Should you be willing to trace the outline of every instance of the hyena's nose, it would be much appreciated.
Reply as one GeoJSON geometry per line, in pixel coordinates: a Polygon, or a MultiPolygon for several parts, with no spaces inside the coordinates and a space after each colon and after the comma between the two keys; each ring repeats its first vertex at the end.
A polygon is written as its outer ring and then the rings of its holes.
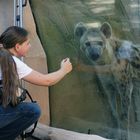
{"type": "Polygon", "coordinates": [[[100,49],[98,48],[88,48],[88,53],[90,58],[94,61],[96,61],[100,56],[100,49]]]}

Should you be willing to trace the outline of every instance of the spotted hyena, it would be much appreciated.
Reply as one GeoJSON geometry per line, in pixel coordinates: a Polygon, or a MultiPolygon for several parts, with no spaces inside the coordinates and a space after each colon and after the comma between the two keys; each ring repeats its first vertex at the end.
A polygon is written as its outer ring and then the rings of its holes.
{"type": "Polygon", "coordinates": [[[101,25],[97,27],[90,26],[87,24],[80,22],[75,27],[74,33],[77,40],[79,40],[81,52],[85,54],[87,59],[91,61],[90,65],[82,64],[77,65],[77,69],[87,71],[89,70],[97,74],[97,82],[102,93],[106,96],[111,109],[112,114],[115,119],[118,128],[128,130],[128,124],[130,124],[130,117],[132,117],[134,121],[140,121],[140,99],[137,98],[140,96],[140,90],[139,86],[140,77],[139,79],[140,73],[139,71],[140,67],[140,46],[134,44],[128,40],[122,40],[112,37],[112,29],[109,23],[105,22],[101,25]],[[129,115],[133,113],[135,115],[129,115]]]}

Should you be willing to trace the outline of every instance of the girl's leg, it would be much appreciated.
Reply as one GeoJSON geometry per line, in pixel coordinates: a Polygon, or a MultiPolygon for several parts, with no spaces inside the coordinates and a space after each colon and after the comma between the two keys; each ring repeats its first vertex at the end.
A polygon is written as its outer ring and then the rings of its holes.
{"type": "Polygon", "coordinates": [[[23,102],[21,103],[15,107],[8,106],[8,107],[4,109],[5,108],[0,107],[0,140],[13,140],[19,135],[26,129],[34,123],[39,119],[41,113],[40,108],[36,103],[31,103],[23,102]]]}

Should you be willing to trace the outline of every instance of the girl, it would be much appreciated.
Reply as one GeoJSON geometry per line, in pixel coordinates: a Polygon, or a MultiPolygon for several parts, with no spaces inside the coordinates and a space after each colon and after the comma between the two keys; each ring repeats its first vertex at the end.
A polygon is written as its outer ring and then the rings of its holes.
{"type": "Polygon", "coordinates": [[[50,86],[55,84],[61,80],[64,76],[72,70],[72,65],[69,59],[69,58],[62,60],[60,69],[52,73],[46,74],[39,73],[28,66],[23,62],[19,59],[16,57],[20,57],[25,56],[29,49],[31,45],[30,46],[30,41],[28,37],[28,31],[23,28],[15,26],[11,26],[4,31],[0,37],[0,42],[3,46],[0,47],[0,81],[1,79],[0,85],[2,92],[1,96],[0,97],[0,140],[13,140],[19,135],[27,128],[38,120],[40,116],[41,112],[39,107],[38,104],[34,103],[20,102],[22,103],[18,104],[17,105],[16,94],[18,91],[18,79],[22,79],[33,84],[45,86],[50,86]]]}

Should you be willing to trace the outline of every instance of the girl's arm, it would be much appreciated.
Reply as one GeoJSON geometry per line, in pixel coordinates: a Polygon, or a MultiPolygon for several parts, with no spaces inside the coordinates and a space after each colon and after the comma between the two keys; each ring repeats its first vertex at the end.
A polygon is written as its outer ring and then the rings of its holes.
{"type": "Polygon", "coordinates": [[[33,84],[44,86],[50,86],[55,84],[61,80],[64,76],[72,70],[72,64],[70,62],[69,58],[62,60],[61,64],[61,68],[58,70],[54,72],[47,74],[43,74],[34,70],[29,74],[22,79],[33,84]]]}

